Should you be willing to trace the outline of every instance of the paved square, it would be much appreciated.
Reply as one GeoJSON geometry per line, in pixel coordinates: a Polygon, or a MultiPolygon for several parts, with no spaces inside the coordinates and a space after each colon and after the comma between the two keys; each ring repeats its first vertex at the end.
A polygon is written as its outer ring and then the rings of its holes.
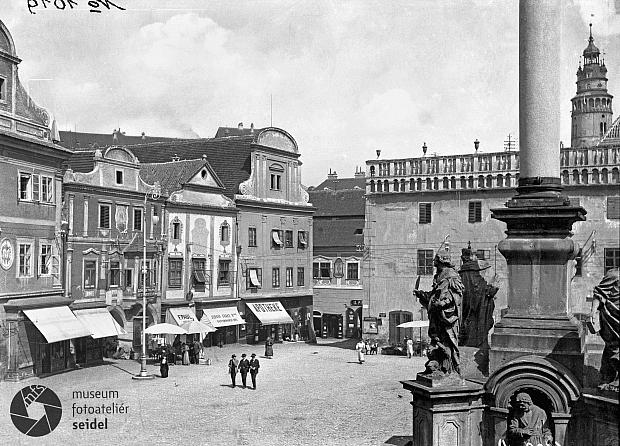
{"type": "MultiPolygon", "coordinates": [[[[169,378],[135,382],[131,376],[139,371],[139,363],[127,360],[109,361],[104,365],[70,372],[41,379],[36,378],[19,383],[0,382],[0,426],[5,444],[95,445],[166,444],[249,445],[381,445],[390,440],[390,444],[403,444],[392,437],[410,436],[412,425],[411,395],[403,390],[399,381],[414,378],[416,372],[422,370],[424,359],[381,355],[367,356],[365,365],[358,364],[351,342],[327,344],[320,340],[318,345],[295,343],[275,344],[273,359],[263,358],[263,346],[235,345],[206,349],[206,356],[212,360],[212,365],[171,366],[169,378]],[[57,393],[63,405],[63,417],[58,427],[48,436],[31,439],[20,433],[11,423],[8,406],[13,395],[25,385],[43,384],[57,393]],[[257,353],[261,363],[256,390],[230,387],[230,378],[226,367],[230,354],[257,353]],[[115,414],[73,414],[73,403],[77,406],[92,406],[91,412],[100,410],[100,406],[116,404],[115,414]],[[107,418],[107,430],[74,429],[74,424],[87,420],[107,418]],[[78,398],[74,391],[118,391],[118,397],[92,399],[78,398]],[[122,402],[129,413],[117,413],[122,402]]],[[[148,371],[159,375],[158,366],[148,364],[148,371]]]]}

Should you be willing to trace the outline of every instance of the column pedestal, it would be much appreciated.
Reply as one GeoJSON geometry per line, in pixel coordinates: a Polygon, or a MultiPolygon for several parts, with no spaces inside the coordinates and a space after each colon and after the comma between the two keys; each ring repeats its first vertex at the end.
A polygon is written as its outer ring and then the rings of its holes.
{"type": "Polygon", "coordinates": [[[412,396],[413,416],[413,446],[449,446],[460,445],[483,446],[482,422],[484,406],[481,399],[484,393],[482,385],[455,377],[449,377],[438,380],[429,379],[419,374],[417,380],[401,381],[403,388],[411,392],[412,396]]]}

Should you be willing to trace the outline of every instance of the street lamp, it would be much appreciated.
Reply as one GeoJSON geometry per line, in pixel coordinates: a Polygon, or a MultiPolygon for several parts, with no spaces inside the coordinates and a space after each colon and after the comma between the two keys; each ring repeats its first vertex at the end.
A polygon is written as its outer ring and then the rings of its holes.
{"type": "MultiPolygon", "coordinates": [[[[142,324],[141,341],[142,345],[141,358],[141,369],[138,375],[134,375],[132,379],[153,379],[155,376],[147,374],[146,365],[147,358],[146,351],[146,294],[146,275],[148,271],[147,266],[147,247],[146,240],[147,236],[146,221],[146,205],[149,197],[156,201],[161,195],[161,189],[159,183],[156,183],[149,191],[145,193],[143,217],[143,224],[142,228],[143,234],[143,251],[142,274],[142,324]]],[[[153,210],[152,222],[154,227],[159,223],[159,217],[156,212],[156,207],[153,210]]]]}

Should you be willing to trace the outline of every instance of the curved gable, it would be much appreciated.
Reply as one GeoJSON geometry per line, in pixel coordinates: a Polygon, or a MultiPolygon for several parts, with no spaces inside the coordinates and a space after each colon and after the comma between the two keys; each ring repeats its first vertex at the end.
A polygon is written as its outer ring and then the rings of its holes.
{"type": "Polygon", "coordinates": [[[298,150],[297,144],[293,137],[285,131],[281,129],[271,127],[262,130],[255,140],[255,144],[297,154],[298,150]]]}
{"type": "Polygon", "coordinates": [[[0,51],[6,52],[12,56],[16,56],[14,43],[11,35],[6,27],[2,21],[0,21],[0,51]]]}
{"type": "Polygon", "coordinates": [[[128,163],[135,164],[139,163],[138,162],[137,158],[128,150],[124,148],[118,147],[111,147],[106,150],[104,157],[109,160],[113,160],[128,163]]]}

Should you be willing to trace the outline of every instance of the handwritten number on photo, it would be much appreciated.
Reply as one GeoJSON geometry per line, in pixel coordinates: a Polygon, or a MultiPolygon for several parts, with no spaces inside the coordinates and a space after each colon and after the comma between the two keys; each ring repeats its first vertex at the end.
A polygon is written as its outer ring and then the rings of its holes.
{"type": "MultiPolygon", "coordinates": [[[[40,7],[61,10],[73,9],[78,6],[77,0],[27,0],[27,5],[28,9],[31,14],[36,14],[36,9],[40,7]]],[[[122,11],[127,9],[110,0],[89,0],[87,5],[91,8],[89,12],[101,13],[103,8],[108,10],[115,8],[122,11]]]]}

